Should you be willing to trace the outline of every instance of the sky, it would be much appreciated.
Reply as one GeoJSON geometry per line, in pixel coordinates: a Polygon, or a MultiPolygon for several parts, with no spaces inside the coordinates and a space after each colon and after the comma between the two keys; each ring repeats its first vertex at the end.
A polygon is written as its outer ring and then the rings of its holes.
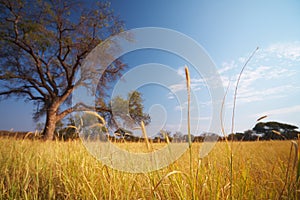
{"type": "MultiPolygon", "coordinates": [[[[192,39],[200,45],[214,63],[225,90],[229,84],[225,103],[224,116],[224,126],[227,133],[231,131],[231,123],[233,104],[233,99],[237,77],[246,61],[254,50],[259,47],[247,65],[242,75],[237,92],[236,106],[234,122],[234,132],[241,132],[253,128],[258,118],[264,115],[269,116],[262,121],[277,121],[300,126],[300,78],[300,18],[300,2],[296,0],[276,1],[278,0],[262,1],[257,0],[241,1],[228,0],[222,1],[200,1],[194,0],[190,1],[130,0],[126,1],[112,0],[111,5],[115,13],[125,22],[126,30],[147,27],[157,27],[171,29],[183,34],[192,39]]],[[[143,94],[145,102],[145,110],[152,115],[152,125],[168,130],[186,132],[186,118],[187,104],[184,96],[186,92],[184,66],[187,65],[190,69],[192,90],[193,90],[191,122],[197,133],[208,131],[212,121],[212,113],[211,92],[205,83],[203,75],[192,68],[196,67],[179,56],[158,50],[145,49],[140,51],[131,52],[121,57],[128,64],[127,75],[139,66],[151,66],[155,68],[154,63],[163,65],[166,69],[170,68],[173,72],[168,75],[161,73],[157,73],[152,76],[160,80],[178,80],[177,83],[165,85],[157,84],[146,84],[137,89],[143,94]],[[183,100],[178,100],[177,95],[182,95],[183,100]],[[177,124],[182,124],[181,128],[177,124]]],[[[35,130],[35,123],[31,120],[33,108],[31,103],[13,100],[0,101],[0,130],[35,130]]],[[[139,75],[137,79],[151,78],[151,73],[139,75]]],[[[119,80],[123,83],[130,79],[125,76],[119,80]]]]}

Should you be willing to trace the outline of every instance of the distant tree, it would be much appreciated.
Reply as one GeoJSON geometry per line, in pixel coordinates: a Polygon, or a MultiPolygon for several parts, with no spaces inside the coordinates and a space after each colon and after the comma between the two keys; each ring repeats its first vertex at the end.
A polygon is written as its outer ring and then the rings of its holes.
{"type": "Polygon", "coordinates": [[[122,125],[120,126],[126,127],[124,126],[130,122],[129,120],[131,120],[129,115],[128,112],[128,101],[120,96],[116,96],[118,97],[113,98],[111,102],[111,106],[113,113],[113,115],[114,119],[109,119],[110,123],[113,125],[122,123],[122,125]]]}
{"type": "MultiPolygon", "coordinates": [[[[184,142],[188,142],[189,141],[188,136],[187,134],[186,134],[182,136],[182,138],[184,142]]],[[[194,141],[195,137],[192,133],[191,135],[191,137],[192,143],[194,141]]]]}
{"type": "Polygon", "coordinates": [[[234,140],[242,141],[240,140],[245,140],[246,141],[251,140],[251,134],[253,133],[249,132],[245,131],[247,132],[241,133],[236,133],[234,137],[236,139],[234,140]]]}
{"type": "Polygon", "coordinates": [[[167,140],[170,142],[174,141],[173,140],[172,134],[171,131],[167,130],[163,130],[163,129],[159,131],[160,132],[156,134],[153,140],[153,142],[167,142],[167,140]]]}
{"type": "Polygon", "coordinates": [[[236,134],[232,133],[228,135],[227,134],[227,139],[230,140],[235,140],[235,135],[236,134]]]}
{"type": "Polygon", "coordinates": [[[144,109],[142,96],[140,92],[136,91],[134,91],[128,94],[129,106],[129,113],[130,117],[134,120],[135,123],[139,125],[141,122],[142,120],[146,126],[147,125],[151,122],[150,114],[144,113],[144,109]]]}
{"type": "Polygon", "coordinates": [[[168,138],[169,142],[172,142],[173,138],[171,135],[171,131],[167,130],[161,130],[160,132],[161,138],[162,138],[166,141],[168,138]]]}
{"type": "Polygon", "coordinates": [[[254,132],[255,130],[255,133],[261,135],[261,138],[266,140],[275,139],[293,139],[297,138],[298,134],[300,134],[300,132],[299,132],[295,130],[299,128],[298,127],[293,125],[283,123],[275,122],[271,121],[273,122],[261,122],[257,123],[253,129],[254,132]]]}
{"type": "MultiPolygon", "coordinates": [[[[83,85],[84,79],[89,79],[89,76],[83,77],[75,83],[75,76],[82,63],[83,60],[94,48],[108,37],[122,31],[124,26],[122,22],[113,13],[108,2],[104,2],[100,1],[93,6],[86,6],[81,2],[70,0],[47,0],[43,1],[37,0],[0,0],[0,97],[9,97],[14,96],[34,102],[37,107],[34,117],[37,121],[42,116],[46,115],[46,120],[43,134],[45,139],[53,139],[56,123],[75,110],[83,107],[82,103],[71,107],[71,95],[74,90],[80,86],[91,87],[91,85],[83,85]]],[[[109,82],[115,80],[120,74],[125,65],[121,61],[117,60],[104,71],[99,86],[100,90],[108,86],[109,82]]],[[[97,110],[105,113],[110,112],[106,104],[98,104],[97,110]]],[[[94,75],[91,71],[89,75],[94,75]]]]}
{"type": "Polygon", "coordinates": [[[194,142],[203,142],[205,137],[203,135],[199,135],[194,137],[194,142]]]}
{"type": "MultiPolygon", "coordinates": [[[[199,138],[196,138],[197,136],[195,136],[195,139],[197,139],[199,141],[201,141],[201,137],[204,142],[204,140],[207,141],[217,141],[222,139],[221,136],[213,132],[205,132],[203,133],[199,136],[198,137],[199,138]]],[[[231,137],[229,134],[228,138],[231,139],[230,137],[231,137]]]]}
{"type": "Polygon", "coordinates": [[[176,131],[173,135],[173,142],[181,142],[182,140],[183,135],[182,132],[178,131],[176,131]]]}
{"type": "Polygon", "coordinates": [[[252,130],[248,130],[244,131],[244,132],[242,140],[250,141],[258,139],[256,138],[258,137],[253,134],[256,133],[252,130]]]}
{"type": "MultiPolygon", "coordinates": [[[[146,126],[147,125],[151,122],[151,118],[149,114],[145,113],[144,110],[142,95],[141,93],[137,91],[133,91],[128,94],[128,98],[126,99],[121,98],[123,97],[118,96],[113,99],[111,103],[113,114],[114,119],[112,120],[118,120],[120,125],[120,122],[123,127],[132,127],[137,124],[139,127],[142,120],[146,126]]],[[[111,123],[114,124],[114,122],[111,123]]]]}

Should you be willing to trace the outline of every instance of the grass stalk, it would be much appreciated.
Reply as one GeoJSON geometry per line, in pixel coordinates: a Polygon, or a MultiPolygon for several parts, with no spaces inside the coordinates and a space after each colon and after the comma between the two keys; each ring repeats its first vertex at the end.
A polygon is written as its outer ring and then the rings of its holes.
{"type": "MultiPolygon", "coordinates": [[[[187,85],[187,93],[188,101],[187,118],[188,135],[188,141],[190,152],[190,158],[191,160],[189,161],[192,161],[192,154],[191,150],[192,144],[191,138],[190,121],[190,78],[189,71],[187,66],[185,66],[186,81],[187,85]]],[[[192,163],[190,163],[191,168],[192,167],[192,163]]],[[[192,173],[192,168],[191,170],[191,175],[192,173]]]]}
{"type": "Polygon", "coordinates": [[[235,132],[234,131],[235,114],[236,106],[237,95],[240,79],[241,81],[241,77],[247,65],[252,58],[255,54],[259,48],[258,46],[252,53],[245,63],[240,72],[237,80],[234,93],[233,106],[232,114],[231,127],[231,133],[235,132]]]}
{"type": "Polygon", "coordinates": [[[187,118],[188,136],[189,151],[190,165],[190,170],[191,182],[192,198],[195,199],[195,190],[194,192],[195,186],[193,176],[193,165],[192,148],[192,142],[191,133],[190,116],[190,109],[191,99],[190,82],[190,77],[189,70],[187,66],[185,66],[186,81],[187,87],[188,106],[187,111],[187,118]]]}
{"type": "Polygon", "coordinates": [[[247,65],[252,58],[255,54],[259,48],[258,46],[252,53],[246,61],[239,74],[235,87],[233,102],[232,116],[231,123],[231,136],[232,134],[231,142],[230,159],[230,198],[233,199],[233,154],[232,150],[233,138],[234,129],[235,117],[236,106],[237,94],[239,85],[241,78],[242,75],[247,65]]]}

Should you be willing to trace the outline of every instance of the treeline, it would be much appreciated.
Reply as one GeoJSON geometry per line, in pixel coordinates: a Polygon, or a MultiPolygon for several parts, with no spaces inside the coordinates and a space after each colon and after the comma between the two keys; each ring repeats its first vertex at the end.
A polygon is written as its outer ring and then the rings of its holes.
{"type": "MultiPolygon", "coordinates": [[[[226,139],[225,137],[215,133],[205,133],[198,136],[191,135],[192,142],[202,142],[208,138],[219,141],[229,140],[240,141],[246,141],[269,140],[287,140],[298,139],[300,136],[300,132],[296,130],[298,127],[293,125],[276,122],[259,122],[250,130],[244,131],[243,133],[239,133],[229,134],[226,139]]],[[[131,131],[124,129],[120,128],[116,130],[113,134],[108,134],[104,129],[101,131],[92,128],[84,131],[85,135],[79,136],[78,132],[73,128],[63,128],[56,131],[55,135],[57,140],[63,140],[63,141],[79,139],[80,137],[86,140],[96,140],[118,142],[144,142],[146,138],[135,136],[131,131]]],[[[173,134],[169,131],[162,131],[152,138],[148,138],[149,141],[153,143],[173,142],[178,143],[184,142],[188,142],[188,135],[177,132],[173,134]]],[[[22,132],[4,131],[0,131],[0,137],[9,137],[17,139],[40,139],[42,135],[38,132],[22,132]]]]}
{"type": "MultiPolygon", "coordinates": [[[[300,132],[296,130],[299,127],[292,125],[276,122],[261,122],[257,123],[253,129],[240,133],[229,134],[226,138],[220,134],[212,133],[205,133],[198,136],[191,135],[192,142],[202,142],[207,139],[215,141],[224,141],[225,139],[229,140],[240,141],[246,141],[269,140],[287,140],[296,139],[300,136],[300,132]]],[[[109,140],[113,142],[144,142],[145,138],[136,136],[130,131],[125,129],[119,128],[111,136],[105,132],[101,132],[99,135],[99,131],[94,131],[91,129],[87,131],[85,136],[81,136],[87,140],[100,140],[105,141],[109,140]]],[[[177,132],[173,134],[169,131],[162,131],[153,137],[148,139],[151,143],[170,142],[180,143],[183,142],[188,142],[188,135],[177,132]]]]}
{"type": "MultiPolygon", "coordinates": [[[[247,141],[270,140],[287,140],[298,139],[300,136],[300,132],[296,130],[298,127],[293,125],[277,122],[270,121],[272,122],[260,122],[255,125],[251,130],[247,130],[242,133],[235,133],[227,135],[226,138],[220,134],[212,133],[205,133],[198,136],[192,135],[191,134],[191,138],[193,142],[202,142],[209,138],[210,140],[219,141],[231,140],[238,141],[247,141]]],[[[149,138],[148,140],[153,143],[164,142],[188,142],[188,136],[186,133],[185,135],[179,132],[172,134],[168,130],[163,132],[159,133],[153,138],[149,138]]],[[[144,138],[139,137],[135,136],[131,132],[124,129],[118,129],[113,136],[108,136],[110,141],[119,142],[143,142],[144,138]]]]}

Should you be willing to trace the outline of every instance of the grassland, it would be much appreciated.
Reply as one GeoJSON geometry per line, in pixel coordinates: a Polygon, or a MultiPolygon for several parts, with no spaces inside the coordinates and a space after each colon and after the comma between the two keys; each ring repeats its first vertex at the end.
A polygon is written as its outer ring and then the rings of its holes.
{"type": "MultiPolygon", "coordinates": [[[[1,138],[0,143],[0,199],[297,199],[296,164],[296,152],[291,145],[291,141],[236,142],[229,144],[232,148],[233,158],[232,173],[231,171],[229,147],[225,142],[218,142],[209,155],[202,159],[198,159],[200,143],[193,143],[192,148],[192,175],[190,171],[190,160],[188,152],[173,164],[162,170],[141,174],[133,174],[117,171],[104,166],[89,154],[80,141],[64,142],[46,142],[26,140],[16,140],[1,138]]],[[[136,144],[128,143],[129,147],[136,144]]]]}

